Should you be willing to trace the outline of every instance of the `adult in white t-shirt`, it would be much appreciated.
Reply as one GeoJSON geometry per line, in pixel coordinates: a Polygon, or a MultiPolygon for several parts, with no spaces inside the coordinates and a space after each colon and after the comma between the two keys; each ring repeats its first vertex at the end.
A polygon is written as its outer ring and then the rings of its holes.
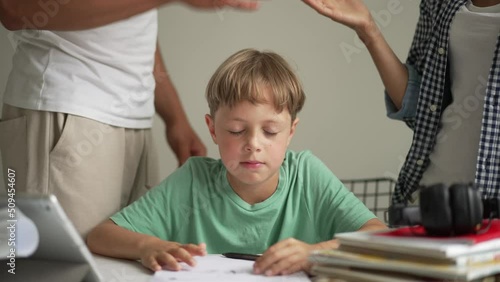
{"type": "MultiPolygon", "coordinates": [[[[190,156],[206,154],[206,148],[190,125],[176,91],[167,74],[157,43],[157,7],[176,0],[111,0],[79,1],[57,0],[40,1],[36,0],[24,1],[0,1],[0,20],[7,29],[11,30],[17,45],[10,74],[4,95],[2,118],[0,125],[0,146],[7,188],[15,188],[16,193],[27,192],[33,194],[55,194],[80,233],[85,236],[90,229],[141,195],[145,190],[158,183],[156,157],[152,147],[151,127],[155,110],[165,122],[167,140],[181,165],[190,156]]],[[[198,8],[214,8],[227,6],[247,10],[257,9],[257,2],[249,0],[177,0],[198,8]]]]}

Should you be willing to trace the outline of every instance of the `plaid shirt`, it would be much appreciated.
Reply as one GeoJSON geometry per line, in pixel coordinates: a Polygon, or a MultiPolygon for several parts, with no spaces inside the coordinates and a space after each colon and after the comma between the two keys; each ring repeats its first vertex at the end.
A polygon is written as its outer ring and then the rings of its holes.
{"type": "MultiPolygon", "coordinates": [[[[451,102],[451,96],[447,69],[449,30],[454,16],[461,6],[465,5],[468,0],[423,0],[420,6],[420,17],[406,64],[413,66],[421,76],[420,90],[417,103],[415,120],[404,120],[414,131],[412,144],[399,176],[394,195],[392,199],[393,203],[405,203],[410,199],[413,192],[417,190],[422,175],[429,163],[429,156],[433,149],[440,124],[442,110],[451,102]]],[[[487,85],[476,171],[475,182],[482,194],[483,198],[491,198],[500,196],[500,90],[500,32],[499,32],[492,64],[490,70],[487,85]]]]}

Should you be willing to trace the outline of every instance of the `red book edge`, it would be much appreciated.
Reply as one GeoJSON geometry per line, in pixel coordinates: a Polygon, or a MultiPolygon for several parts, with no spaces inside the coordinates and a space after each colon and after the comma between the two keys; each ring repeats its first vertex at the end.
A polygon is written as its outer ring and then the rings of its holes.
{"type": "Polygon", "coordinates": [[[420,226],[404,227],[385,232],[376,233],[373,235],[380,236],[394,237],[419,238],[426,238],[447,241],[451,239],[455,240],[460,239],[467,241],[473,244],[483,242],[494,239],[500,239],[500,219],[491,219],[491,225],[488,229],[489,220],[483,220],[482,225],[480,229],[477,233],[457,236],[451,236],[445,237],[441,236],[427,236],[424,227],[420,226]]]}

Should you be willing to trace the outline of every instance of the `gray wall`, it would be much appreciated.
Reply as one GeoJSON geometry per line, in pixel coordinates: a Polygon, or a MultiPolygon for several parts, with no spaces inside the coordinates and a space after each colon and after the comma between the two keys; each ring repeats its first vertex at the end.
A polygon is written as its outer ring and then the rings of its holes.
{"type": "MultiPolygon", "coordinates": [[[[209,156],[218,157],[217,148],[212,143],[204,122],[204,115],[208,110],[204,97],[205,87],[212,73],[221,62],[237,50],[250,47],[272,50],[284,56],[295,68],[303,83],[307,96],[307,102],[299,116],[301,121],[291,146],[294,150],[310,149],[326,163],[339,178],[377,177],[381,176],[396,177],[411,142],[411,132],[403,124],[386,118],[383,100],[383,87],[369,55],[352,30],[321,16],[298,0],[261,1],[261,9],[256,13],[238,12],[230,10],[208,11],[195,11],[177,3],[160,9],[159,39],[167,67],[180,95],[186,111],[193,126],[207,145],[209,156]]],[[[366,1],[387,40],[400,58],[404,60],[410,45],[418,14],[419,1],[405,0],[383,0],[379,1],[366,1]]],[[[162,121],[156,118],[154,128],[155,141],[160,154],[160,168],[163,178],[176,168],[177,162],[166,143],[162,121]]],[[[10,43],[7,29],[0,28],[0,94],[4,90],[11,63],[11,57],[14,51],[10,43]]]]}

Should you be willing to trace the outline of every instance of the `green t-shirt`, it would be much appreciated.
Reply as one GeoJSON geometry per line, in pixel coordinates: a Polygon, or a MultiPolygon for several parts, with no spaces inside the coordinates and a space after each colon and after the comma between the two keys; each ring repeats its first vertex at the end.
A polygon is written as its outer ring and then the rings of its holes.
{"type": "Polygon", "coordinates": [[[207,243],[207,253],[241,252],[246,253],[262,253],[270,246],[284,239],[292,237],[310,244],[332,239],[336,233],[353,231],[357,230],[370,219],[376,218],[357,197],[353,195],[323,163],[309,151],[298,152],[288,151],[280,170],[278,187],[274,194],[263,202],[251,205],[242,200],[232,189],[226,177],[226,169],[220,160],[203,157],[193,157],[156,187],[152,189],[142,197],[111,217],[116,224],[132,231],[152,235],[165,240],[183,243],[207,243]]]}

